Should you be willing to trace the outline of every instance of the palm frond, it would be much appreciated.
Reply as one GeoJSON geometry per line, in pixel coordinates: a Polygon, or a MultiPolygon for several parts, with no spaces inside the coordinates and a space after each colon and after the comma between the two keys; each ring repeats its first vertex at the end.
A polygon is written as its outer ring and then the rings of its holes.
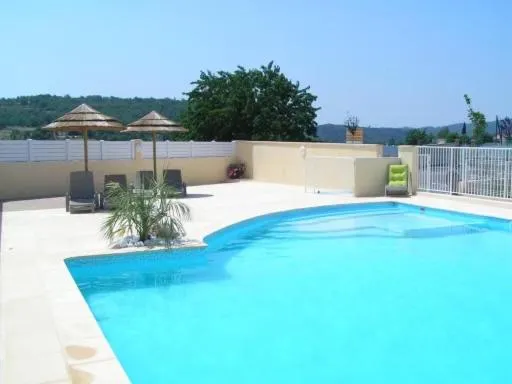
{"type": "Polygon", "coordinates": [[[150,234],[160,231],[163,236],[172,240],[177,237],[185,235],[185,231],[182,222],[191,218],[190,209],[186,204],[175,199],[177,192],[162,182],[155,181],[147,192],[135,193],[130,189],[126,189],[115,183],[108,184],[106,195],[116,209],[112,211],[102,225],[102,231],[105,237],[111,241],[118,237],[128,233],[132,234],[136,233],[142,241],[146,240],[150,234]]]}

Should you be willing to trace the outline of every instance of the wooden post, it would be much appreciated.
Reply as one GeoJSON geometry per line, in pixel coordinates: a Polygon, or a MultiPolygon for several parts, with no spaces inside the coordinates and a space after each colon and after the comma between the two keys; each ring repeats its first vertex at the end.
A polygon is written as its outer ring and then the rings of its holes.
{"type": "Polygon", "coordinates": [[[85,127],[83,132],[84,148],[84,154],[85,170],[87,173],[88,169],[88,129],[89,128],[85,127]]]}
{"type": "Polygon", "coordinates": [[[157,169],[156,150],[156,132],[154,131],[152,131],[153,149],[153,163],[154,179],[155,181],[158,180],[157,175],[157,169]]]}

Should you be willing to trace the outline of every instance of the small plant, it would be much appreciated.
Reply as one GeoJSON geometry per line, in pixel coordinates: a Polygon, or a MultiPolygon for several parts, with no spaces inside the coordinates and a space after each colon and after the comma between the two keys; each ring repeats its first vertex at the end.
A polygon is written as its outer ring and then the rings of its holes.
{"type": "Polygon", "coordinates": [[[354,135],[356,131],[359,127],[359,119],[355,116],[351,115],[347,115],[347,119],[346,119],[344,124],[351,134],[354,135]]]}
{"type": "Polygon", "coordinates": [[[503,140],[507,143],[509,143],[512,139],[512,119],[508,117],[503,118],[499,123],[499,131],[501,140],[503,141],[503,140]]]}
{"type": "Polygon", "coordinates": [[[239,179],[243,177],[245,172],[245,164],[241,163],[233,163],[235,164],[230,164],[227,169],[227,177],[231,179],[239,179]]]}
{"type": "Polygon", "coordinates": [[[164,240],[169,245],[171,241],[183,236],[185,232],[181,221],[190,219],[190,208],[185,204],[175,199],[177,193],[164,183],[154,181],[149,190],[139,193],[130,188],[124,188],[116,183],[108,184],[106,194],[109,200],[116,209],[112,210],[102,226],[102,232],[107,239],[112,241],[118,237],[128,235],[137,235],[140,241],[145,241],[150,239],[153,234],[164,240]]]}
{"type": "Polygon", "coordinates": [[[479,146],[490,139],[486,136],[487,125],[485,116],[483,113],[476,111],[472,108],[472,102],[469,96],[465,93],[464,97],[468,110],[468,117],[472,123],[473,129],[472,133],[474,142],[479,146]]]}

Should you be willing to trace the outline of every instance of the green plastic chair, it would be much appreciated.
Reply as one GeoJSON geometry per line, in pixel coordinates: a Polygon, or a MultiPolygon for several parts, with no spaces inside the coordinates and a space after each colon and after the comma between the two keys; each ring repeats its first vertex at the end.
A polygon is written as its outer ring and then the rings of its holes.
{"type": "Polygon", "coordinates": [[[407,165],[390,165],[388,173],[388,182],[385,188],[385,196],[392,195],[409,195],[409,173],[407,165]]]}

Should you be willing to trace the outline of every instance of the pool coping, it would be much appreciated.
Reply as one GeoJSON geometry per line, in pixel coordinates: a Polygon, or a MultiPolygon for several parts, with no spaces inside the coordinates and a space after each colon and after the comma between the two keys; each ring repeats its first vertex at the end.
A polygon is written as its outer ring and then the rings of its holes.
{"type": "MultiPolygon", "coordinates": [[[[57,334],[60,343],[58,353],[55,346],[48,346],[46,353],[52,354],[52,364],[54,364],[57,356],[64,361],[65,375],[62,375],[62,369],[55,369],[60,375],[54,374],[51,382],[67,382],[91,377],[100,380],[119,383],[130,382],[121,364],[114,353],[84,298],[81,293],[65,263],[67,259],[101,256],[115,256],[132,255],[137,252],[159,251],[166,248],[158,249],[136,248],[115,250],[107,254],[99,252],[92,252],[85,255],[65,257],[60,264],[51,270],[45,271],[44,277],[46,292],[45,298],[49,303],[53,320],[50,328],[57,334]],[[95,350],[95,354],[90,357],[89,350],[95,350]],[[66,332],[71,329],[76,331],[78,327],[78,332],[66,332]],[[65,334],[75,335],[69,337],[65,334]]],[[[276,215],[287,212],[357,204],[392,202],[419,208],[423,207],[442,210],[457,214],[467,214],[507,220],[512,220],[512,212],[503,212],[503,215],[494,215],[487,216],[478,211],[485,208],[485,203],[477,207],[465,206],[468,202],[456,202],[450,201],[450,208],[439,206],[447,202],[440,199],[413,198],[409,199],[378,198],[358,199],[338,204],[323,203],[315,205],[303,205],[298,208],[272,208],[266,212],[248,215],[242,220],[238,219],[223,221],[219,220],[202,238],[203,243],[199,246],[183,246],[178,249],[204,248],[208,246],[207,239],[228,228],[237,225],[269,215],[276,215]]],[[[2,343],[2,356],[5,356],[4,352],[5,343],[2,343]]]]}

